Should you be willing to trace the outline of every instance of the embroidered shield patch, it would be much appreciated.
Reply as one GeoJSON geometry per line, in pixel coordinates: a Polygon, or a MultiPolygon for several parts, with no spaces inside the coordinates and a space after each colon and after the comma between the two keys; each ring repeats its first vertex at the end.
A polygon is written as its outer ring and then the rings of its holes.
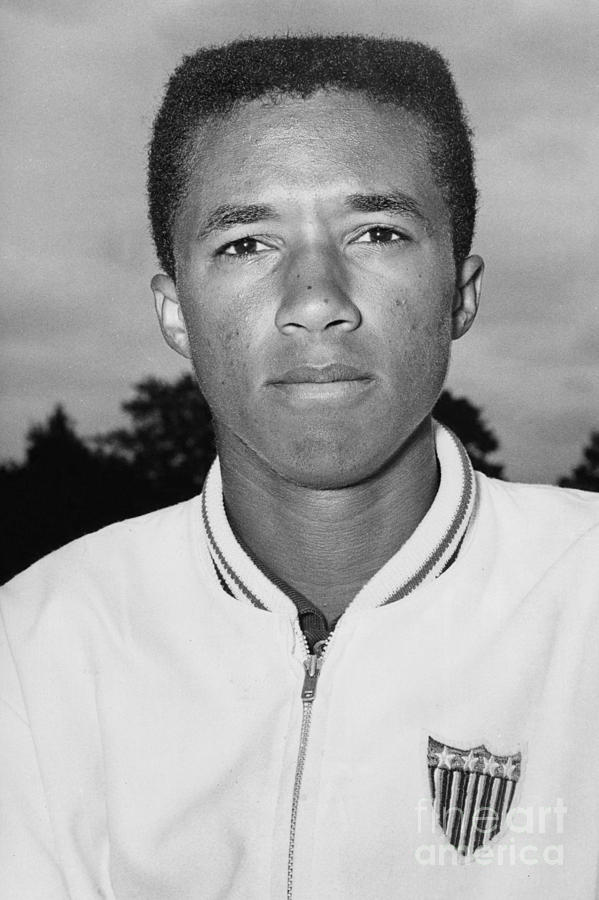
{"type": "Polygon", "coordinates": [[[476,849],[490,841],[501,829],[513,800],[516,784],[520,776],[522,757],[520,752],[509,756],[494,755],[483,745],[465,750],[450,746],[429,737],[428,744],[429,780],[433,803],[434,818],[458,853],[465,857],[474,853],[476,849]]]}

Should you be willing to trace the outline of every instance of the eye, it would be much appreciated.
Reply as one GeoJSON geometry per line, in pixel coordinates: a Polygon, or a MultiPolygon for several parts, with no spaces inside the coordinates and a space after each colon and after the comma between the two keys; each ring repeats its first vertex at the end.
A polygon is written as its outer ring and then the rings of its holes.
{"type": "Polygon", "coordinates": [[[373,226],[359,236],[355,241],[357,243],[373,243],[377,244],[394,242],[402,240],[403,236],[399,234],[396,230],[390,227],[382,226],[373,226]]]}
{"type": "Polygon", "coordinates": [[[217,251],[217,255],[235,257],[251,256],[263,251],[269,249],[267,245],[255,238],[251,237],[245,237],[229,243],[225,245],[217,251]]]}

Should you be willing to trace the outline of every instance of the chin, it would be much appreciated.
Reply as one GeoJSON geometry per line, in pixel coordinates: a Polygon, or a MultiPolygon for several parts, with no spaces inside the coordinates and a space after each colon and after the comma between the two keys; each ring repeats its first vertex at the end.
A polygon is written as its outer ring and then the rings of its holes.
{"type": "Polygon", "coordinates": [[[335,490],[353,486],[366,481],[375,476],[385,465],[392,453],[381,452],[381,447],[370,448],[354,444],[345,444],[341,447],[325,446],[318,442],[303,441],[300,446],[289,447],[286,452],[278,452],[275,457],[270,447],[268,464],[283,479],[298,486],[318,490],[335,490]]]}

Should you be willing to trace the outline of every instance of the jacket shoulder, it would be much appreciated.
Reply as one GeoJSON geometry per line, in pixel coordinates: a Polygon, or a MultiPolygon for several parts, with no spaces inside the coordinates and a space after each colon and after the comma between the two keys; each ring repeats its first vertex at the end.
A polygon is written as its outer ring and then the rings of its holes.
{"type": "Polygon", "coordinates": [[[94,608],[96,598],[101,605],[144,592],[148,586],[156,586],[168,579],[168,570],[190,551],[190,530],[194,518],[199,516],[198,497],[137,517],[117,522],[75,540],[44,557],[6,583],[0,590],[0,605],[10,617],[11,612],[33,621],[51,608],[63,612],[94,608]]]}
{"type": "Polygon", "coordinates": [[[482,516],[488,521],[492,516],[496,538],[518,558],[529,558],[532,566],[534,560],[550,565],[564,554],[573,554],[576,547],[589,566],[599,569],[599,554],[590,554],[588,547],[596,547],[599,540],[599,494],[591,492],[540,484],[526,484],[505,482],[477,473],[479,500],[482,516]]]}

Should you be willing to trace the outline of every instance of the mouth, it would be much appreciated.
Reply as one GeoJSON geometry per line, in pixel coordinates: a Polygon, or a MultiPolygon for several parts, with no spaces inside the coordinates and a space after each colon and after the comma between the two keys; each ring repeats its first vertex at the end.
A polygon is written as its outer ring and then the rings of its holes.
{"type": "Polygon", "coordinates": [[[339,403],[357,398],[373,383],[373,376],[354,367],[339,363],[334,363],[321,366],[301,366],[287,371],[271,380],[270,384],[289,400],[310,403],[314,401],[339,403]]]}
{"type": "Polygon", "coordinates": [[[290,370],[272,379],[271,383],[275,385],[327,384],[332,384],[341,382],[370,381],[371,376],[351,366],[339,363],[333,363],[322,366],[301,366],[290,370]]]}

